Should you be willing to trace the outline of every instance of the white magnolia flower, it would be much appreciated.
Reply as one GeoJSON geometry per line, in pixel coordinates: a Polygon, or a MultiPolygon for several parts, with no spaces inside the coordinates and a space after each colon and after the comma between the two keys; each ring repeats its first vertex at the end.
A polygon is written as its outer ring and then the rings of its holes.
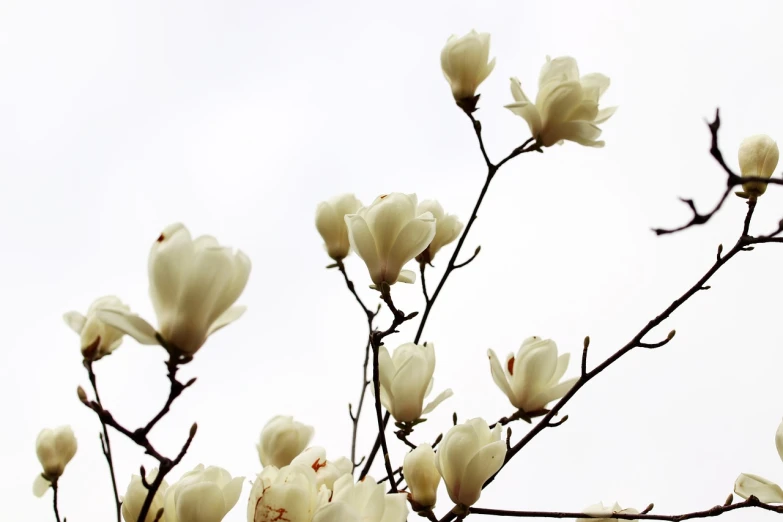
{"type": "Polygon", "coordinates": [[[398,422],[412,422],[431,411],[444,400],[452,396],[453,392],[449,388],[443,391],[424,408],[423,404],[424,400],[432,390],[435,365],[434,344],[417,345],[413,343],[406,343],[397,347],[391,357],[385,346],[380,346],[379,357],[379,369],[381,400],[382,404],[398,422]]]}
{"type": "MultiPolygon", "coordinates": [[[[758,498],[761,502],[770,503],[783,503],[783,490],[780,486],[769,480],[757,475],[741,473],[738,477],[735,482],[734,490],[737,495],[745,499],[749,498],[752,495],[758,498]]],[[[776,448],[780,458],[783,462],[783,421],[776,430],[775,439],[776,448]]]]}
{"type": "Polygon", "coordinates": [[[33,485],[34,496],[41,497],[53,482],[57,480],[63,473],[66,466],[74,456],[77,450],[77,442],[71,427],[66,425],[53,429],[43,429],[39,434],[36,440],[36,453],[44,472],[37,476],[33,485]]]}
{"type": "MultiPolygon", "coordinates": [[[[121,513],[125,522],[137,522],[143,505],[146,499],[148,491],[143,484],[140,475],[132,475],[132,477],[122,501],[121,513]]],[[[150,508],[143,522],[154,522],[158,511],[164,507],[164,501],[166,492],[169,487],[165,479],[158,489],[154,497],[150,508]]],[[[146,474],[146,480],[150,484],[155,480],[159,468],[155,468],[146,474]]],[[[169,522],[173,519],[164,516],[162,520],[169,522]]]]}
{"type": "Polygon", "coordinates": [[[352,473],[353,467],[349,458],[341,457],[335,460],[327,460],[326,455],[326,450],[321,447],[310,447],[294,458],[291,464],[311,467],[316,473],[316,485],[318,489],[323,485],[330,490],[333,489],[334,482],[344,475],[352,473]]]}
{"type": "Polygon", "coordinates": [[[434,217],[428,212],[418,215],[417,210],[418,197],[414,194],[394,193],[380,196],[368,207],[360,208],[357,213],[345,216],[351,246],[367,266],[373,283],[379,288],[383,282],[391,285],[398,281],[410,283],[415,282],[415,274],[409,270],[402,270],[403,266],[422,252],[430,243],[435,235],[436,226],[434,217]]]}
{"type": "MultiPolygon", "coordinates": [[[[239,318],[246,311],[244,306],[232,306],[245,288],[251,268],[250,260],[244,253],[220,246],[214,237],[202,236],[193,240],[185,225],[178,223],[167,227],[153,244],[150,252],[148,265],[150,285],[149,292],[157,316],[159,327],[158,333],[169,347],[184,355],[193,355],[204,343],[208,336],[239,318]]],[[[113,310],[99,311],[99,318],[130,335],[143,344],[158,344],[155,329],[138,315],[113,310]]]]}
{"type": "Polygon", "coordinates": [[[311,522],[406,522],[408,511],[405,493],[386,494],[384,484],[377,484],[373,478],[368,476],[362,481],[354,484],[352,475],[345,475],[335,482],[331,501],[316,512],[311,522]]]}
{"type": "Polygon", "coordinates": [[[287,465],[307,447],[314,434],[314,428],[295,421],[292,416],[275,416],[267,422],[261,432],[260,441],[257,445],[257,449],[262,466],[271,465],[280,468],[287,465]]]}
{"type": "Polygon", "coordinates": [[[316,509],[327,502],[329,497],[329,492],[325,486],[317,489],[316,482],[316,474],[311,467],[300,465],[290,465],[279,469],[273,466],[266,467],[257,477],[252,487],[248,503],[247,518],[248,522],[274,522],[278,521],[295,522],[311,522],[316,509]]]}
{"type": "MultiPolygon", "coordinates": [[[[444,76],[450,85],[454,99],[458,102],[474,98],[478,86],[487,78],[494,68],[496,59],[489,61],[490,35],[486,33],[478,33],[473,30],[466,35],[461,37],[453,35],[449,38],[441,53],[441,65],[444,76]]],[[[475,109],[475,101],[471,100],[473,105],[472,109],[475,109]]]]}
{"type": "Polygon", "coordinates": [[[589,506],[583,510],[583,513],[595,516],[606,515],[608,518],[581,518],[576,521],[579,522],[612,522],[617,519],[609,518],[613,514],[639,514],[639,511],[633,508],[628,508],[624,509],[616,502],[611,506],[605,506],[601,501],[600,503],[589,506]]]}
{"type": "Polygon", "coordinates": [[[428,247],[420,254],[415,259],[421,263],[430,263],[434,258],[438,251],[444,246],[452,242],[458,237],[464,226],[455,215],[446,214],[441,205],[435,200],[424,200],[418,206],[417,212],[421,215],[426,212],[430,212],[436,220],[436,233],[428,247]]]}
{"type": "Polygon", "coordinates": [[[451,428],[440,443],[437,453],[437,467],[444,481],[451,499],[456,504],[469,507],[479,500],[483,484],[502,467],[507,450],[505,441],[501,440],[502,427],[499,423],[491,431],[485,419],[475,418],[451,428]]]}
{"type": "Polygon", "coordinates": [[[599,73],[592,73],[580,77],[576,60],[570,57],[561,57],[553,59],[547,56],[547,62],[542,68],[539,79],[539,90],[534,104],[523,92],[520,81],[516,78],[511,78],[511,90],[515,101],[505,107],[525,119],[533,136],[541,146],[548,147],[565,140],[573,141],[586,146],[603,147],[605,142],[596,140],[601,134],[601,129],[596,125],[606,121],[615,113],[616,106],[598,110],[599,100],[610,84],[609,78],[599,73]]]}
{"type": "Polygon", "coordinates": [[[344,215],[355,214],[362,206],[361,202],[352,194],[343,194],[333,198],[328,201],[319,203],[316,212],[316,227],[325,242],[325,247],[329,256],[338,262],[350,253],[350,245],[344,215]]]}
{"type": "Polygon", "coordinates": [[[442,478],[438,470],[436,454],[431,445],[425,443],[420,445],[405,456],[403,463],[403,475],[408,486],[411,500],[423,508],[432,508],[436,503],[438,487],[442,478]]]}
{"type": "Polygon", "coordinates": [[[233,477],[224,469],[215,466],[205,467],[200,464],[191,471],[184,474],[178,481],[168,488],[164,502],[164,512],[166,516],[166,522],[221,522],[226,515],[236,505],[242,490],[244,477],[233,477]]]}
{"type": "MultiPolygon", "coordinates": [[[[753,177],[770,178],[777,166],[779,158],[779,150],[776,142],[766,135],[761,134],[748,137],[741,142],[738,153],[741,177],[753,177]]],[[[767,184],[762,182],[748,182],[742,184],[743,190],[737,194],[745,197],[758,197],[766,191],[767,184]]]]}
{"type": "Polygon", "coordinates": [[[571,354],[558,355],[557,345],[551,340],[543,340],[536,336],[525,339],[516,355],[509,354],[503,367],[494,351],[489,348],[488,353],[493,380],[509,399],[513,406],[526,412],[541,411],[549,402],[562,398],[579,379],[573,378],[559,383],[567,369],[571,354]]]}
{"type": "Polygon", "coordinates": [[[81,352],[85,359],[95,361],[111,353],[121,345],[124,332],[109,325],[99,318],[97,314],[98,310],[109,309],[130,312],[130,308],[114,296],[105,296],[95,300],[88,309],[86,317],[77,311],[66,312],[63,317],[67,325],[81,337],[81,352]]]}

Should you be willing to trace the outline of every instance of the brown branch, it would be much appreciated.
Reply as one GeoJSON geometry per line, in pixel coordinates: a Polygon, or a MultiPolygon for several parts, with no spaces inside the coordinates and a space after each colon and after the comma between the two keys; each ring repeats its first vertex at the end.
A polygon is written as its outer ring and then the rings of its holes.
{"type": "Polygon", "coordinates": [[[587,513],[567,512],[527,511],[518,511],[470,507],[471,514],[478,514],[505,517],[532,518],[547,518],[572,519],[587,518],[633,520],[655,520],[675,522],[693,519],[715,517],[727,512],[745,508],[757,508],[783,514],[783,506],[769,504],[761,502],[755,497],[751,496],[746,501],[735,504],[716,506],[706,510],[676,515],[663,515],[646,513],[642,514],[620,513],[593,515],[587,513]]]}
{"type": "Polygon", "coordinates": [[[53,490],[53,509],[55,516],[57,522],[61,522],[58,506],[58,486],[57,479],[56,479],[50,483],[53,490]]]}

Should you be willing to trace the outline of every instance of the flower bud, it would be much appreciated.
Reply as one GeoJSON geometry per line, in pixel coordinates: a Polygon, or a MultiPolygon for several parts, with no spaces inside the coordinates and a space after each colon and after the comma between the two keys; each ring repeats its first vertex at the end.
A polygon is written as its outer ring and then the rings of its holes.
{"type": "MultiPolygon", "coordinates": [[[[132,475],[132,477],[122,501],[121,513],[125,522],[137,522],[143,505],[146,499],[148,491],[142,482],[140,475],[132,475]]],[[[157,490],[144,522],[151,522],[155,521],[158,510],[164,507],[164,500],[168,485],[164,479],[157,490]]],[[[146,476],[147,483],[150,484],[155,480],[158,472],[158,468],[153,468],[146,476]]]]}
{"type": "Polygon", "coordinates": [[[180,480],[167,489],[164,504],[164,513],[176,514],[175,521],[180,522],[221,522],[226,515],[234,506],[238,500],[243,486],[244,477],[233,477],[224,469],[212,466],[206,468],[200,464],[191,471],[184,474],[180,480]]]}
{"type": "Polygon", "coordinates": [[[426,200],[419,203],[417,212],[421,215],[426,212],[430,212],[436,220],[436,230],[435,235],[426,249],[415,258],[418,262],[427,264],[431,262],[439,250],[444,246],[452,242],[458,237],[464,226],[456,216],[445,213],[441,205],[436,200],[426,200]]]}
{"type": "MultiPolygon", "coordinates": [[[[770,178],[774,172],[779,159],[779,150],[776,142],[766,135],[761,134],[748,137],[740,144],[738,155],[741,177],[753,177],[770,178]]],[[[761,182],[747,182],[742,185],[743,191],[736,193],[742,197],[748,198],[761,196],[766,190],[768,184],[761,182]]]]}
{"type": "Polygon", "coordinates": [[[43,429],[39,434],[36,440],[36,453],[44,472],[35,477],[33,488],[34,496],[41,497],[53,482],[57,480],[63,473],[65,468],[77,451],[77,441],[70,426],[63,426],[53,429],[43,429]]]}
{"type": "Polygon", "coordinates": [[[274,466],[281,468],[290,464],[308,445],[314,434],[314,428],[295,421],[292,416],[275,416],[267,422],[262,430],[257,449],[262,466],[274,466]]]}
{"type": "Polygon", "coordinates": [[[121,345],[124,332],[105,323],[98,315],[98,311],[106,309],[129,312],[130,308],[114,296],[105,296],[95,300],[90,306],[85,317],[75,310],[64,314],[63,318],[67,325],[81,336],[81,350],[83,357],[87,360],[95,361],[111,353],[121,345]]]}
{"type": "Polygon", "coordinates": [[[476,91],[479,85],[487,78],[494,68],[496,59],[489,61],[490,37],[489,33],[478,33],[473,30],[466,35],[461,37],[454,35],[449,38],[441,53],[441,65],[443,73],[451,88],[453,96],[458,105],[468,112],[473,112],[477,101],[476,96],[476,91]]]}
{"type": "Polygon", "coordinates": [[[479,500],[484,483],[498,471],[503,464],[507,449],[505,442],[501,440],[502,427],[499,423],[492,431],[485,420],[481,418],[474,418],[451,428],[444,437],[437,451],[437,468],[443,478],[451,500],[460,506],[469,507],[479,500]]]}
{"type": "Polygon", "coordinates": [[[403,464],[403,474],[407,483],[412,501],[422,508],[431,508],[436,505],[437,491],[441,478],[436,465],[436,455],[432,447],[425,443],[420,445],[405,456],[403,464]]]}
{"type": "Polygon", "coordinates": [[[324,242],[328,255],[336,261],[340,261],[350,253],[350,244],[344,215],[355,214],[362,206],[361,202],[352,194],[343,194],[333,198],[328,201],[319,203],[316,212],[315,225],[324,242]]]}
{"type": "Polygon", "coordinates": [[[583,518],[577,519],[577,522],[612,522],[617,519],[610,518],[612,514],[639,514],[638,510],[631,508],[622,509],[619,504],[615,502],[613,506],[604,506],[602,502],[589,506],[582,511],[585,513],[593,516],[590,518],[583,518]],[[602,515],[606,515],[607,518],[596,518],[602,515]]]}

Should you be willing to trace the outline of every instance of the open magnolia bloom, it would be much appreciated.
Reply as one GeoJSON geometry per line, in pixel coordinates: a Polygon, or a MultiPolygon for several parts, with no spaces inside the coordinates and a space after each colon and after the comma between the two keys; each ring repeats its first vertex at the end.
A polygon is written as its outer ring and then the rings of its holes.
{"type": "Polygon", "coordinates": [[[584,514],[594,515],[590,518],[583,518],[577,519],[577,522],[609,522],[617,519],[610,518],[612,514],[639,514],[639,511],[633,508],[628,508],[624,509],[616,502],[611,506],[605,506],[601,501],[582,510],[584,514]],[[606,515],[606,518],[596,518],[602,515],[606,515]]]}
{"type": "Polygon", "coordinates": [[[262,430],[257,449],[262,466],[271,465],[280,468],[287,465],[307,447],[314,434],[314,428],[296,421],[290,416],[275,416],[267,422],[262,430]]]}
{"type": "Polygon", "coordinates": [[[516,355],[512,354],[507,355],[506,364],[501,367],[500,360],[491,348],[488,353],[493,380],[509,399],[513,406],[525,412],[534,412],[543,409],[549,402],[562,398],[579,379],[573,378],[559,383],[567,369],[571,354],[563,354],[559,356],[556,344],[551,340],[543,340],[536,336],[525,339],[516,355]]]}
{"type": "Polygon", "coordinates": [[[516,78],[511,78],[511,92],[516,102],[506,105],[509,110],[526,120],[533,137],[540,146],[548,147],[565,140],[573,141],[585,146],[604,147],[604,141],[597,141],[603,131],[597,126],[610,118],[616,110],[616,106],[598,110],[599,100],[610,84],[609,78],[602,74],[592,73],[580,77],[576,60],[570,57],[561,57],[552,59],[547,55],[547,61],[541,70],[539,78],[539,90],[534,104],[524,93],[520,81],[516,78]]]}
{"type": "Polygon", "coordinates": [[[489,33],[478,33],[474,30],[462,37],[453,35],[449,38],[441,53],[441,65],[443,73],[451,88],[454,99],[462,107],[470,112],[475,109],[475,93],[478,87],[489,75],[493,71],[495,64],[495,57],[489,62],[490,37],[489,33]]]}
{"type": "MultiPolygon", "coordinates": [[[[770,178],[778,164],[779,156],[779,149],[775,141],[766,135],[761,134],[748,137],[741,142],[738,152],[738,158],[742,177],[753,177],[770,178]]],[[[743,191],[737,192],[739,196],[747,198],[761,196],[766,190],[768,184],[761,182],[747,182],[742,185],[743,191]]]]}
{"type": "Polygon", "coordinates": [[[405,343],[397,348],[391,356],[385,346],[380,346],[379,357],[379,368],[381,403],[391,414],[397,422],[411,423],[431,411],[444,400],[453,395],[452,389],[447,389],[442,392],[425,407],[422,403],[432,390],[435,365],[434,343],[419,345],[412,343],[405,343]]]}
{"type": "Polygon", "coordinates": [[[405,493],[386,494],[386,487],[383,483],[379,484],[370,476],[355,484],[351,475],[345,475],[335,482],[333,492],[329,502],[318,509],[311,522],[406,522],[408,511],[405,493]]]}
{"type": "Polygon", "coordinates": [[[305,450],[290,463],[293,465],[302,465],[311,467],[316,473],[316,485],[319,490],[322,485],[330,490],[333,488],[335,481],[344,475],[349,474],[354,470],[350,460],[346,457],[341,457],[335,460],[327,460],[326,455],[326,450],[321,447],[310,447],[305,450]]]}
{"type": "Polygon", "coordinates": [[[325,486],[317,487],[315,470],[305,465],[293,464],[279,469],[273,466],[267,466],[257,477],[253,484],[248,501],[247,518],[248,522],[273,522],[277,521],[296,522],[311,522],[315,511],[329,500],[330,492],[325,486]]]}
{"type": "Polygon", "coordinates": [[[133,337],[142,344],[158,344],[157,334],[163,339],[166,348],[185,356],[192,356],[204,343],[208,336],[239,318],[246,311],[244,306],[232,306],[242,293],[247,283],[251,267],[250,259],[242,252],[220,246],[215,238],[210,236],[201,236],[193,240],[185,225],[177,223],[167,227],[152,245],[148,260],[149,282],[149,292],[158,321],[158,331],[137,315],[118,310],[99,310],[98,318],[133,337]]]}
{"type": "MultiPolygon", "coordinates": [[[[766,503],[783,503],[783,489],[775,483],[757,475],[741,473],[735,481],[734,491],[737,495],[747,500],[751,495],[766,503]]],[[[783,462],[783,421],[776,430],[775,441],[776,447],[779,457],[783,462]]]]}
{"type": "Polygon", "coordinates": [[[36,440],[36,453],[43,470],[34,480],[33,489],[34,496],[42,497],[52,483],[56,481],[63,473],[66,466],[74,456],[77,450],[77,442],[71,427],[66,425],[53,429],[43,429],[39,434],[36,440]]]}
{"type": "Polygon", "coordinates": [[[213,466],[205,467],[201,463],[191,471],[186,473],[166,491],[164,506],[165,522],[221,522],[226,515],[236,505],[242,490],[244,477],[232,477],[225,469],[213,466]]]}
{"type": "Polygon", "coordinates": [[[426,212],[430,212],[436,220],[436,232],[431,242],[415,259],[421,263],[431,263],[438,251],[444,246],[451,243],[458,237],[464,226],[455,215],[446,214],[440,203],[435,200],[425,200],[418,204],[418,212],[420,215],[426,212]]]}
{"type": "Polygon", "coordinates": [[[108,309],[123,312],[130,312],[130,308],[115,296],[105,296],[95,300],[90,306],[85,316],[76,311],[71,311],[64,314],[63,319],[70,328],[80,335],[81,341],[81,351],[84,359],[95,361],[111,353],[121,345],[124,332],[109,325],[98,317],[98,311],[108,309]]]}
{"type": "Polygon", "coordinates": [[[332,259],[339,261],[346,257],[350,252],[350,246],[345,219],[345,215],[354,214],[362,207],[362,203],[352,194],[343,194],[333,198],[328,201],[322,202],[317,206],[315,223],[318,231],[324,241],[324,246],[332,259]]]}
{"type": "Polygon", "coordinates": [[[365,263],[375,286],[379,288],[383,282],[391,285],[399,281],[410,283],[415,282],[415,273],[409,270],[402,270],[403,266],[422,252],[430,244],[436,233],[435,217],[429,212],[417,213],[418,200],[415,194],[392,193],[379,196],[370,206],[361,208],[357,213],[345,216],[351,246],[365,263]]]}

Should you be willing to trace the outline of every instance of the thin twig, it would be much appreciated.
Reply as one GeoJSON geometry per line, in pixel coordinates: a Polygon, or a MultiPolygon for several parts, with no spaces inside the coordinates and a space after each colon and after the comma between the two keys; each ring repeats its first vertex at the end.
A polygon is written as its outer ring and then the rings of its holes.
{"type": "Polygon", "coordinates": [[[61,521],[59,513],[58,504],[58,486],[56,478],[51,484],[53,491],[53,509],[55,516],[57,522],[61,521]]]}
{"type": "MultiPolygon", "coordinates": [[[[117,522],[121,522],[121,502],[119,497],[109,435],[107,425],[99,414],[99,418],[102,428],[102,434],[99,435],[102,451],[109,467],[112,486],[116,510],[116,518],[117,522]]],[[[83,364],[87,370],[89,379],[94,393],[97,404],[102,407],[102,403],[99,395],[96,376],[93,367],[93,361],[85,359],[83,364]]]]}

